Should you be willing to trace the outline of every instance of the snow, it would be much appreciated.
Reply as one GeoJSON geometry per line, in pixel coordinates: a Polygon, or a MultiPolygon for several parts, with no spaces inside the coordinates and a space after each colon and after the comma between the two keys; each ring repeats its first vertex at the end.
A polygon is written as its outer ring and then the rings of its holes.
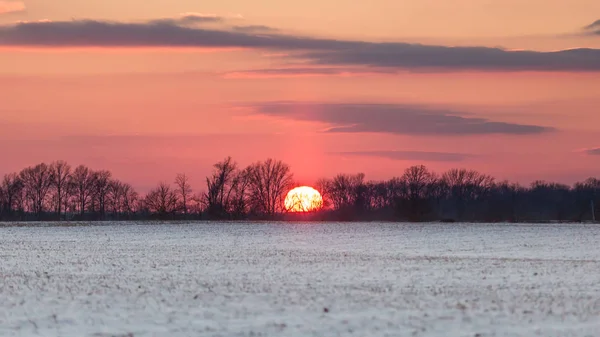
{"type": "Polygon", "coordinates": [[[11,336],[312,336],[596,336],[600,329],[600,227],[592,225],[426,224],[359,223],[352,224],[321,223],[216,223],[164,224],[107,223],[100,225],[65,227],[48,225],[44,226],[0,227],[0,336],[11,336]]]}

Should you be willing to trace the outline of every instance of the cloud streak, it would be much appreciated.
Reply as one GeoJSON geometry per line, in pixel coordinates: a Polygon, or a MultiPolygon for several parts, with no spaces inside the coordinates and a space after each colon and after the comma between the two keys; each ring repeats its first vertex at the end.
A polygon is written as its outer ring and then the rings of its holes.
{"type": "Polygon", "coordinates": [[[596,148],[593,148],[585,150],[585,153],[589,155],[598,156],[600,156],[600,147],[596,148]]]}
{"type": "MultiPolygon", "coordinates": [[[[12,25],[0,26],[0,45],[11,46],[58,47],[137,47],[141,46],[156,47],[241,47],[265,49],[310,50],[346,49],[358,46],[365,42],[342,41],[323,39],[319,39],[273,34],[255,34],[197,27],[188,27],[179,25],[177,19],[160,19],[142,23],[129,23],[89,20],[58,21],[46,22],[22,22],[12,25]]],[[[193,17],[185,20],[195,21],[201,18],[193,17]]]]}
{"type": "Polygon", "coordinates": [[[587,36],[591,35],[596,36],[600,36],[600,20],[597,20],[591,24],[584,27],[583,29],[584,31],[584,35],[588,35],[587,36]]]}
{"type": "Polygon", "coordinates": [[[26,8],[25,4],[21,1],[4,0],[0,0],[0,15],[3,14],[7,13],[22,12],[26,10],[26,8]]]}
{"type": "Polygon", "coordinates": [[[600,49],[577,49],[552,52],[514,51],[483,47],[454,47],[414,44],[397,42],[381,43],[354,40],[339,40],[281,34],[265,30],[263,26],[247,26],[240,28],[209,29],[195,24],[219,21],[219,17],[191,14],[174,19],[162,19],[141,23],[131,23],[85,20],[46,22],[26,22],[0,27],[0,46],[69,48],[74,47],[143,47],[200,48],[223,47],[264,49],[290,52],[290,58],[305,60],[315,65],[381,67],[398,69],[459,71],[470,70],[495,71],[600,71],[600,49]],[[261,32],[257,31],[257,27],[263,27],[261,32]]]}
{"type": "Polygon", "coordinates": [[[576,49],[551,52],[521,51],[509,51],[495,48],[479,47],[454,47],[398,44],[386,43],[388,44],[371,45],[358,49],[343,51],[318,51],[303,53],[302,57],[320,65],[359,65],[375,67],[388,67],[404,69],[437,70],[471,70],[494,71],[600,71],[600,50],[592,49],[576,49]]]}
{"type": "Polygon", "coordinates": [[[470,158],[476,157],[475,155],[462,153],[440,152],[412,151],[354,151],[350,152],[336,152],[331,154],[345,156],[375,157],[401,161],[410,160],[432,162],[460,162],[470,158]]]}
{"type": "Polygon", "coordinates": [[[394,69],[384,68],[380,69],[374,68],[368,68],[328,67],[321,68],[317,67],[308,67],[306,68],[283,68],[259,69],[231,72],[224,75],[225,78],[282,78],[305,77],[334,76],[352,76],[371,75],[375,74],[379,75],[386,74],[398,74],[398,71],[394,69]]]}
{"type": "Polygon", "coordinates": [[[590,30],[600,29],[600,20],[598,20],[585,27],[583,29],[590,30]]]}
{"type": "Polygon", "coordinates": [[[281,118],[303,121],[321,122],[331,126],[324,132],[333,133],[383,133],[403,135],[436,135],[457,136],[494,134],[517,135],[530,135],[554,131],[554,128],[542,126],[492,121],[484,118],[465,117],[466,113],[443,109],[435,109],[413,105],[387,104],[312,103],[294,102],[273,102],[249,105],[253,112],[257,114],[281,118]]]}
{"type": "Polygon", "coordinates": [[[233,26],[232,28],[234,31],[248,33],[274,33],[279,31],[278,29],[271,27],[263,25],[247,25],[243,26],[233,26]]]}
{"type": "Polygon", "coordinates": [[[153,20],[149,21],[148,24],[178,26],[192,26],[197,24],[208,23],[219,23],[224,21],[224,18],[213,14],[193,13],[182,13],[179,17],[173,18],[165,18],[153,20]]]}

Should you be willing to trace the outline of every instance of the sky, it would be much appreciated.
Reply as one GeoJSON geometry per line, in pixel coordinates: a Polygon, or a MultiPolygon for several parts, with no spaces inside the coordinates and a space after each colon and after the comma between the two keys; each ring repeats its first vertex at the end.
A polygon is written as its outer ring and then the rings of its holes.
{"type": "Polygon", "coordinates": [[[373,0],[369,1],[313,0],[296,1],[260,0],[251,1],[137,0],[0,0],[0,142],[4,156],[0,163],[0,176],[43,161],[63,160],[113,172],[114,176],[146,191],[160,181],[170,182],[178,172],[190,174],[199,191],[213,164],[230,155],[242,166],[271,157],[289,163],[299,183],[312,184],[319,178],[342,173],[365,173],[370,180],[400,176],[409,165],[424,164],[438,173],[451,168],[469,168],[525,184],[537,179],[570,183],[600,174],[600,2],[596,0],[373,0]]]}

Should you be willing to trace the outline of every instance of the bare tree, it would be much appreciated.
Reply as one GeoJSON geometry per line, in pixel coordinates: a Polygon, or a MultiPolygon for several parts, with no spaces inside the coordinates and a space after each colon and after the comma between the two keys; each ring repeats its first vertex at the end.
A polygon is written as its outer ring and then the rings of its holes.
{"type": "Polygon", "coordinates": [[[74,171],[72,175],[72,182],[76,200],[81,216],[84,215],[88,205],[94,192],[93,188],[95,181],[94,172],[87,167],[80,165],[74,171]]]}
{"type": "Polygon", "coordinates": [[[189,202],[193,191],[188,178],[186,174],[179,174],[176,176],[175,183],[177,187],[177,194],[180,200],[180,207],[186,217],[188,216],[189,202]]]}
{"type": "Polygon", "coordinates": [[[217,217],[225,217],[229,211],[231,200],[231,195],[235,187],[235,179],[237,175],[237,164],[233,161],[231,157],[227,157],[222,161],[214,165],[214,169],[212,175],[206,178],[207,188],[204,198],[207,210],[210,216],[217,217]]]}
{"type": "Polygon", "coordinates": [[[68,212],[69,213],[73,214],[77,212],[77,198],[76,187],[73,181],[73,176],[71,175],[66,184],[64,188],[63,208],[65,217],[66,220],[68,212]]]}
{"type": "Polygon", "coordinates": [[[511,183],[507,181],[503,181],[496,183],[490,192],[488,198],[492,207],[487,211],[488,221],[505,221],[514,222],[518,221],[519,206],[522,206],[522,197],[525,193],[526,189],[515,183],[511,183]]]}
{"type": "Polygon", "coordinates": [[[331,202],[333,205],[334,209],[339,210],[346,209],[346,210],[354,208],[360,200],[358,198],[358,194],[360,186],[364,185],[364,180],[365,176],[362,172],[356,175],[340,174],[331,179],[333,180],[321,182],[323,192],[331,202]]]}
{"type": "Polygon", "coordinates": [[[139,195],[131,185],[127,183],[121,184],[122,194],[122,211],[130,215],[137,211],[136,206],[139,199],[139,195]]]}
{"type": "Polygon", "coordinates": [[[234,219],[240,219],[246,215],[249,212],[248,193],[250,186],[250,168],[245,168],[247,169],[237,171],[233,180],[231,191],[230,195],[231,195],[229,203],[229,212],[234,219]]]}
{"type": "Polygon", "coordinates": [[[109,183],[107,198],[107,203],[109,211],[114,216],[118,217],[122,213],[121,204],[121,196],[122,192],[121,187],[121,182],[113,178],[109,183]]]}
{"type": "Polygon", "coordinates": [[[494,185],[494,178],[490,176],[482,174],[476,171],[463,169],[451,169],[443,174],[441,180],[445,188],[447,188],[448,194],[456,202],[455,206],[459,220],[463,218],[465,211],[468,202],[482,198],[488,193],[494,185]]]}
{"type": "Polygon", "coordinates": [[[198,215],[202,213],[203,209],[204,201],[204,195],[200,193],[196,193],[198,194],[193,194],[190,198],[189,209],[189,213],[198,215]]]}
{"type": "Polygon", "coordinates": [[[120,181],[115,179],[111,179],[109,183],[107,198],[107,204],[111,213],[118,218],[119,216],[124,214],[128,216],[133,212],[134,205],[137,198],[137,194],[129,184],[120,181]]]}
{"type": "Polygon", "coordinates": [[[1,210],[0,215],[6,215],[7,217],[11,217],[18,197],[21,193],[23,189],[23,184],[21,178],[15,173],[13,173],[4,175],[1,185],[0,183],[0,191],[3,193],[0,193],[0,208],[1,210]]]}
{"type": "Polygon", "coordinates": [[[568,209],[572,201],[569,201],[570,187],[564,184],[548,182],[541,180],[537,180],[532,183],[530,189],[529,194],[532,198],[531,205],[539,217],[553,218],[555,220],[564,220],[568,209]]]}
{"type": "Polygon", "coordinates": [[[369,182],[367,184],[370,190],[372,207],[376,209],[393,209],[398,201],[398,200],[402,198],[406,189],[406,184],[401,178],[393,178],[387,181],[369,182]]]}
{"type": "Polygon", "coordinates": [[[404,193],[406,200],[409,213],[409,218],[412,220],[421,220],[424,214],[429,211],[429,202],[428,198],[431,197],[431,191],[433,186],[437,179],[435,174],[422,165],[413,166],[406,169],[401,179],[405,189],[404,193]]]}
{"type": "Polygon", "coordinates": [[[93,173],[93,196],[94,200],[97,204],[99,213],[101,219],[104,219],[106,211],[106,206],[107,196],[109,192],[110,183],[112,175],[110,171],[102,170],[93,173]]]}
{"type": "Polygon", "coordinates": [[[162,217],[171,214],[175,213],[177,209],[177,197],[176,193],[168,184],[164,183],[160,183],[157,187],[149,192],[144,199],[144,203],[146,207],[149,211],[154,213],[162,217]]]}
{"type": "Polygon", "coordinates": [[[589,213],[589,218],[594,219],[600,218],[600,215],[597,215],[600,204],[600,179],[594,178],[589,178],[583,182],[579,182],[575,184],[574,189],[578,212],[577,217],[580,221],[584,219],[585,214],[589,213]]]}
{"type": "Polygon", "coordinates": [[[55,202],[56,212],[59,219],[61,218],[62,214],[62,209],[64,202],[68,197],[69,187],[71,176],[71,166],[63,161],[56,161],[51,164],[50,168],[52,172],[53,182],[52,180],[52,185],[55,191],[55,202]]]}
{"type": "Polygon", "coordinates": [[[20,175],[27,197],[31,204],[31,211],[40,219],[45,209],[45,203],[54,178],[52,171],[47,164],[42,163],[33,167],[29,167],[21,171],[20,175]]]}
{"type": "Polygon", "coordinates": [[[8,207],[8,203],[4,200],[7,199],[6,193],[4,188],[1,184],[0,186],[0,221],[4,218],[5,214],[9,213],[12,209],[11,207],[8,207]]]}
{"type": "Polygon", "coordinates": [[[293,176],[290,172],[290,167],[283,162],[271,159],[265,161],[256,163],[250,166],[249,176],[250,182],[250,188],[251,204],[254,208],[254,211],[268,216],[272,216],[284,210],[284,199],[285,195],[292,186],[293,176]]]}
{"type": "Polygon", "coordinates": [[[323,201],[322,209],[328,209],[332,207],[332,200],[329,191],[331,181],[329,179],[325,178],[321,178],[316,181],[315,185],[314,185],[316,190],[321,194],[323,201]]]}
{"type": "Polygon", "coordinates": [[[406,193],[408,197],[414,199],[419,198],[423,198],[427,197],[428,190],[431,184],[436,179],[434,174],[428,170],[425,166],[421,165],[413,166],[406,169],[402,178],[406,183],[406,193]]]}

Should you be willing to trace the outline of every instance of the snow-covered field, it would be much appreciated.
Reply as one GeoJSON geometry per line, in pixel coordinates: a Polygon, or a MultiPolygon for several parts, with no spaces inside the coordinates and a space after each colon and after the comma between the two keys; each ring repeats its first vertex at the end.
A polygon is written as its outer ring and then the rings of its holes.
{"type": "Polygon", "coordinates": [[[0,227],[0,336],[311,336],[598,336],[600,332],[600,227],[592,225],[533,225],[403,224],[200,223],[171,225],[111,224],[71,227],[0,227]]]}

